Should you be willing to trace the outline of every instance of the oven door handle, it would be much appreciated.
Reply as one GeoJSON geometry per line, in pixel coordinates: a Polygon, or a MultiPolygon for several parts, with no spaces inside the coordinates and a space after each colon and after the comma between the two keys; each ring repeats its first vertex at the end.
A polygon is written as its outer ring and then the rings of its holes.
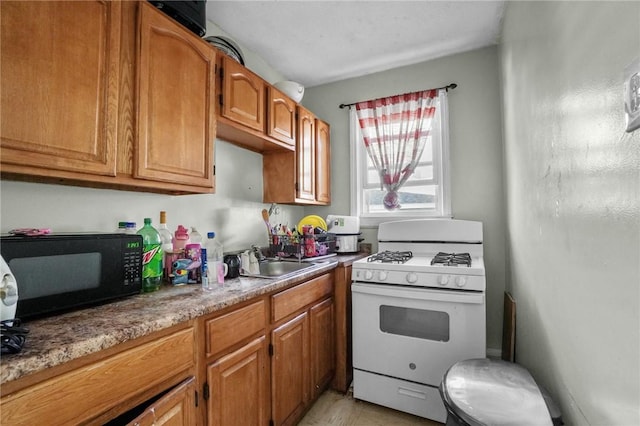
{"type": "Polygon", "coordinates": [[[420,288],[411,288],[399,286],[393,286],[374,284],[353,283],[351,287],[352,292],[396,298],[406,298],[430,301],[476,304],[484,303],[484,293],[472,292],[458,292],[442,290],[432,290],[420,288]]]}

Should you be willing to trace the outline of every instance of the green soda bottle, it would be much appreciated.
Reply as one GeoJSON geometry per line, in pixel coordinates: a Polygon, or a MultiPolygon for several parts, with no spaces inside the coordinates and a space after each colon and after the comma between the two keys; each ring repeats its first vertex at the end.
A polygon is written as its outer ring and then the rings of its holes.
{"type": "Polygon", "coordinates": [[[142,292],[151,292],[159,290],[163,273],[163,253],[161,245],[161,238],[159,233],[151,224],[151,218],[144,218],[144,226],[136,233],[142,236],[143,240],[142,281],[142,292]]]}

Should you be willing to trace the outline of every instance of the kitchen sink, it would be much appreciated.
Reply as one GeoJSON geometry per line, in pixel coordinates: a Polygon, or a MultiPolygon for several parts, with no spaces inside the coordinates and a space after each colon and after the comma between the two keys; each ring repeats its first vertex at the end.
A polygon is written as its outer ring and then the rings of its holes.
{"type": "Polygon", "coordinates": [[[302,263],[278,260],[267,260],[259,263],[260,270],[258,274],[248,274],[249,276],[265,278],[279,278],[301,271],[318,267],[318,265],[314,263],[302,263]]]}

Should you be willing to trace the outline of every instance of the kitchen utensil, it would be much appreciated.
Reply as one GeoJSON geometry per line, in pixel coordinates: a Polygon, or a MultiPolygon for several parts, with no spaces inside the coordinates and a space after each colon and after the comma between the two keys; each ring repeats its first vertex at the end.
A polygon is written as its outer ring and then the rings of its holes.
{"type": "Polygon", "coordinates": [[[272,228],[269,221],[269,215],[267,210],[263,208],[262,213],[262,217],[265,224],[267,228],[268,232],[269,236],[270,235],[273,233],[272,228]]]}
{"type": "Polygon", "coordinates": [[[319,216],[315,215],[309,215],[302,218],[298,224],[297,227],[298,232],[302,233],[302,229],[304,225],[310,225],[314,228],[318,227],[327,232],[327,224],[324,219],[319,216]]]}

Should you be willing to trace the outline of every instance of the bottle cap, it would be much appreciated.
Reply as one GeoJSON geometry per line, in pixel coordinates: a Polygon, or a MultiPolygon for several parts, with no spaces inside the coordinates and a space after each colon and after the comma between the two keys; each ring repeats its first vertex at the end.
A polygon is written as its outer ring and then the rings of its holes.
{"type": "Polygon", "coordinates": [[[162,224],[166,224],[166,211],[160,211],[160,223],[162,224]]]}
{"type": "Polygon", "coordinates": [[[215,237],[215,232],[214,232],[211,231],[207,233],[207,238],[212,239],[215,237]]]}
{"type": "Polygon", "coordinates": [[[144,223],[145,225],[149,224],[153,223],[152,222],[151,218],[144,218],[144,223]]]}
{"type": "Polygon", "coordinates": [[[187,240],[189,237],[187,228],[181,225],[179,225],[175,232],[175,238],[178,239],[183,240],[187,240]]]}

